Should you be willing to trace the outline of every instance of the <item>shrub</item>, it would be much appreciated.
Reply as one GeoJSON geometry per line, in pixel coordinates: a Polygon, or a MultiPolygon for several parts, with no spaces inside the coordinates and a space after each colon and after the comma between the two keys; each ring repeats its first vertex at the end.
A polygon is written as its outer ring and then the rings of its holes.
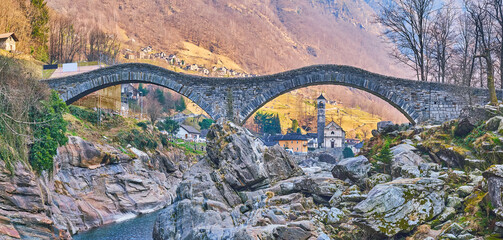
{"type": "Polygon", "coordinates": [[[158,144],[157,141],[158,139],[153,135],[146,132],[141,132],[135,129],[134,129],[130,131],[125,131],[119,132],[119,133],[116,137],[117,142],[119,142],[122,146],[126,146],[130,144],[134,147],[142,150],[153,149],[157,148],[158,144]]]}
{"type": "Polygon", "coordinates": [[[67,123],[63,118],[63,114],[68,111],[66,104],[59,97],[57,93],[53,91],[49,99],[50,100],[42,101],[42,106],[41,110],[33,109],[30,118],[32,122],[37,122],[38,124],[33,125],[33,134],[34,140],[30,151],[29,160],[33,168],[39,172],[43,170],[52,170],[53,164],[53,158],[57,153],[57,148],[67,143],[66,130],[67,123]]]}
{"type": "Polygon", "coordinates": [[[390,173],[391,171],[391,163],[393,156],[393,155],[390,150],[390,142],[391,141],[387,140],[384,145],[382,149],[380,150],[378,154],[374,156],[374,160],[375,160],[378,162],[382,163],[384,173],[390,173]]]}
{"type": "Polygon", "coordinates": [[[210,119],[203,119],[202,121],[198,123],[202,130],[203,129],[209,129],[210,127],[214,122],[214,120],[210,119]]]}
{"type": "Polygon", "coordinates": [[[347,147],[345,149],[344,147],[343,153],[343,157],[345,158],[349,158],[354,157],[354,154],[352,150],[350,149],[352,148],[347,147]]]}
{"type": "Polygon", "coordinates": [[[138,122],[137,125],[138,126],[141,128],[142,128],[143,131],[146,131],[148,127],[148,123],[144,121],[140,122],[138,122]]]}
{"type": "Polygon", "coordinates": [[[98,120],[98,113],[95,111],[90,110],[75,106],[71,105],[68,108],[71,114],[80,119],[91,123],[93,124],[97,124],[98,120]]]}

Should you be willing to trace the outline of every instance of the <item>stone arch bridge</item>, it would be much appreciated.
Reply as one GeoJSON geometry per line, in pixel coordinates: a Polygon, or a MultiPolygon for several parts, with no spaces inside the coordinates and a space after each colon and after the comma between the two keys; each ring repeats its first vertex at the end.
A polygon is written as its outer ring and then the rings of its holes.
{"type": "MultiPolygon", "coordinates": [[[[226,118],[242,125],[256,110],[276,97],[292,90],[309,86],[330,84],[347,86],[363,90],[382,98],[403,113],[413,124],[427,122],[440,122],[457,118],[464,107],[471,105],[488,103],[488,89],[471,88],[459,86],[429,82],[421,82],[384,76],[353,67],[332,65],[316,65],[271,75],[243,78],[212,78],[182,74],[148,64],[130,63],[103,68],[85,73],[62,78],[44,80],[51,88],[59,92],[61,98],[69,104],[92,92],[114,85],[126,83],[145,83],[159,85],[170,89],[190,99],[208,113],[213,119],[226,118]]],[[[502,99],[503,91],[497,91],[498,99],[502,99]]]]}

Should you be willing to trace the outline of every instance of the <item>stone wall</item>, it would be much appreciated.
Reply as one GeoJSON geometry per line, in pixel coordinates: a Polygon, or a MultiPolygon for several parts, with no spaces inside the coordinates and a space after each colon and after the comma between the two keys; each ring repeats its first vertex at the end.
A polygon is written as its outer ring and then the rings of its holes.
{"type": "MultiPolygon", "coordinates": [[[[71,103],[92,92],[106,87],[124,83],[137,83],[141,82],[159,85],[175,91],[189,98],[203,109],[214,119],[226,118],[243,124],[252,114],[269,101],[282,94],[292,90],[308,86],[329,84],[349,86],[369,92],[380,97],[398,109],[413,123],[434,122],[441,122],[459,117],[461,109],[469,105],[484,104],[488,101],[488,91],[484,89],[473,88],[429,82],[422,82],[396,78],[371,73],[361,69],[346,66],[328,65],[317,65],[271,75],[246,78],[212,78],[181,74],[148,64],[130,63],[105,68],[82,74],[56,79],[45,80],[50,87],[58,91],[67,103],[71,103]]],[[[503,99],[503,92],[498,90],[498,98],[503,99]]]]}

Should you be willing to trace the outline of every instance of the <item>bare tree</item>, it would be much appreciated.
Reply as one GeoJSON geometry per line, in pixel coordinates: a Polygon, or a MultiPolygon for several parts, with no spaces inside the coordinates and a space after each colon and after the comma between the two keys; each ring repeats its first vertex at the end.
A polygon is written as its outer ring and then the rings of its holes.
{"type": "Polygon", "coordinates": [[[480,47],[478,53],[475,57],[485,60],[485,68],[487,80],[487,86],[489,90],[490,96],[490,103],[493,105],[497,105],[497,98],[495,89],[494,70],[494,63],[492,57],[491,46],[494,40],[493,36],[494,26],[492,19],[488,11],[489,3],[487,0],[481,1],[466,1],[466,9],[470,16],[472,21],[475,26],[476,40],[480,47]]]}
{"type": "Polygon", "coordinates": [[[431,38],[430,50],[431,56],[434,61],[434,68],[433,70],[434,74],[434,78],[439,82],[445,83],[447,75],[448,69],[448,63],[452,56],[452,49],[454,42],[455,37],[454,26],[455,15],[450,5],[445,5],[444,7],[437,11],[432,24],[428,32],[430,34],[431,38]]]}
{"type": "Polygon", "coordinates": [[[457,19],[457,25],[458,33],[456,36],[454,47],[454,62],[451,66],[452,72],[452,76],[455,80],[460,79],[461,82],[456,83],[468,86],[472,86],[472,80],[474,69],[474,57],[476,53],[477,49],[477,45],[474,31],[474,27],[471,21],[470,16],[466,13],[462,13],[457,19]]]}
{"type": "Polygon", "coordinates": [[[427,40],[427,32],[429,27],[432,8],[434,4],[434,0],[391,0],[385,5],[381,5],[381,11],[376,20],[387,28],[384,33],[391,41],[395,43],[395,48],[392,54],[396,59],[412,68],[416,73],[418,80],[427,82],[428,78],[427,40]]]}
{"type": "Polygon", "coordinates": [[[120,44],[118,39],[115,34],[108,34],[96,27],[92,29],[89,35],[89,48],[86,54],[88,61],[94,61],[98,60],[107,62],[116,58],[119,52],[120,48],[120,44]]]}
{"type": "Polygon", "coordinates": [[[146,105],[145,103],[146,108],[145,108],[148,115],[150,119],[152,126],[155,126],[155,122],[156,122],[158,118],[160,118],[162,113],[162,109],[163,109],[161,105],[157,100],[154,95],[155,94],[149,94],[148,96],[147,94],[146,105]]]}
{"type": "Polygon", "coordinates": [[[85,33],[83,33],[82,29],[75,24],[70,18],[66,17],[59,16],[55,16],[51,22],[50,33],[50,44],[49,48],[50,60],[52,62],[73,62],[82,49],[85,44],[85,33]]]}
{"type": "Polygon", "coordinates": [[[498,40],[499,70],[501,86],[502,89],[503,87],[503,5],[503,0],[492,0],[490,5],[492,5],[493,11],[489,11],[489,12],[496,21],[497,23],[497,34],[498,40]]]}

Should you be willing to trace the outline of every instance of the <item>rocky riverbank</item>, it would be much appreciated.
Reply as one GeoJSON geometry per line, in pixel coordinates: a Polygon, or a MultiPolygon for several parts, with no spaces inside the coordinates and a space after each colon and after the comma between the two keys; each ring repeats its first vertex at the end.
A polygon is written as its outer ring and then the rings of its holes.
{"type": "Polygon", "coordinates": [[[39,176],[23,163],[17,161],[11,174],[0,160],[0,228],[1,239],[35,238],[48,239],[63,238],[71,238],[71,234],[117,221],[126,218],[160,209],[172,203],[176,188],[181,180],[182,173],[195,160],[186,156],[182,151],[175,149],[163,152],[155,150],[147,153],[131,147],[125,150],[118,147],[90,143],[78,137],[70,137],[67,145],[59,148],[52,172],[44,172],[39,176]]]}
{"type": "Polygon", "coordinates": [[[477,117],[447,122],[439,126],[416,127],[406,126],[390,126],[375,132],[372,139],[360,156],[334,161],[322,161],[315,159],[295,160],[279,147],[266,148],[256,141],[248,131],[230,123],[214,126],[208,135],[208,155],[184,173],[182,181],[177,189],[175,202],[160,213],[155,225],[153,234],[155,239],[363,239],[482,239],[503,237],[503,206],[502,202],[503,170],[503,161],[499,154],[502,150],[503,118],[493,111],[482,119],[478,113],[477,117]]]}

